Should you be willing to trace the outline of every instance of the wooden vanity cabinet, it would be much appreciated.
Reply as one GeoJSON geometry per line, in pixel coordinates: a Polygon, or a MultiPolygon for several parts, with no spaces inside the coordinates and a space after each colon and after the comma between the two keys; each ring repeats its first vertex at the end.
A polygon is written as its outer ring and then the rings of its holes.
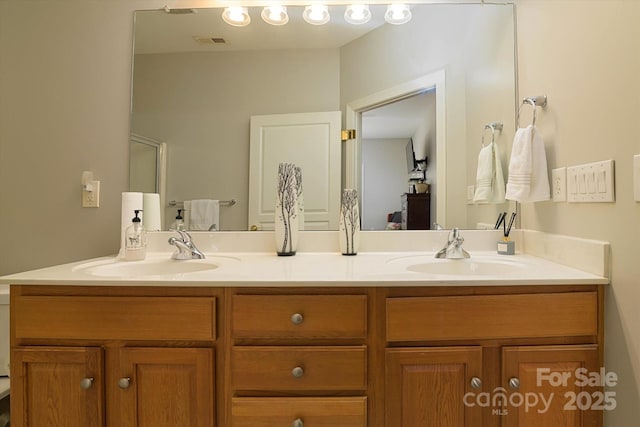
{"type": "Polygon", "coordinates": [[[582,410],[576,405],[570,406],[572,396],[586,393],[595,400],[602,391],[602,387],[589,387],[577,382],[576,370],[580,368],[590,372],[598,372],[603,365],[602,346],[602,289],[596,286],[531,286],[516,287],[432,288],[427,290],[397,289],[388,291],[385,302],[386,347],[385,412],[386,426],[415,427],[434,425],[441,427],[508,427],[525,426],[548,427],[589,427],[602,426],[602,411],[582,410]],[[566,374],[567,385],[550,384],[543,373],[566,374]],[[550,404],[543,404],[542,397],[550,404]]]}
{"type": "Polygon", "coordinates": [[[216,295],[210,291],[184,292],[153,289],[119,288],[97,288],[20,286],[12,288],[12,357],[12,425],[19,427],[112,427],[133,427],[170,425],[201,427],[215,427],[215,388],[216,295]]]}
{"type": "Polygon", "coordinates": [[[71,286],[11,286],[12,427],[139,427],[173,425],[195,427],[427,427],[602,427],[602,411],[582,407],[589,395],[595,402],[602,387],[576,384],[576,368],[598,373],[603,364],[603,285],[371,287],[272,287],[268,288],[106,287],[71,286]],[[518,405],[526,395],[555,396],[547,407],[518,405]],[[570,376],[566,385],[539,379],[539,371],[570,376]],[[566,398],[581,395],[583,400],[572,402],[566,398]]]}
{"type": "Polygon", "coordinates": [[[251,290],[232,290],[229,298],[231,347],[230,354],[230,427],[312,426],[323,427],[366,427],[368,383],[367,370],[368,350],[368,291],[341,289],[304,289],[251,290]]]}

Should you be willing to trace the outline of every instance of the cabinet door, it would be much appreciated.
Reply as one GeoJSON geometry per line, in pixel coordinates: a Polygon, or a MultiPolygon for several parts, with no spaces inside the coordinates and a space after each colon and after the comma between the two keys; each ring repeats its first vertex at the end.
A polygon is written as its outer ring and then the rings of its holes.
{"type": "Polygon", "coordinates": [[[11,357],[12,372],[11,425],[18,427],[95,427],[104,426],[103,399],[103,352],[100,348],[27,347],[13,350],[11,357]]]}
{"type": "MultiPolygon", "coordinates": [[[[474,394],[482,391],[482,349],[478,347],[444,347],[440,348],[407,348],[387,349],[386,354],[386,427],[481,427],[481,406],[464,403],[468,393],[474,394]]],[[[475,399],[466,399],[472,403],[475,399]]]]}
{"type": "Polygon", "coordinates": [[[209,427],[214,425],[214,358],[212,349],[202,348],[121,348],[119,360],[119,378],[114,388],[115,400],[119,406],[118,418],[114,424],[120,427],[156,427],[160,426],[209,427]]]}
{"type": "Polygon", "coordinates": [[[503,349],[503,386],[509,396],[502,424],[506,427],[585,427],[602,426],[602,410],[590,410],[590,408],[610,404],[604,398],[602,387],[589,386],[589,381],[583,381],[592,373],[600,373],[598,350],[597,345],[567,345],[558,346],[507,347],[503,349]]]}

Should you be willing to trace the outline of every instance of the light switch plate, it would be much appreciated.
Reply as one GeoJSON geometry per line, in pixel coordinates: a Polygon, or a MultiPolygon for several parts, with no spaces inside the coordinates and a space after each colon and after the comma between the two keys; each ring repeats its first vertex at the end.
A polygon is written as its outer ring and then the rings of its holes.
{"type": "Polygon", "coordinates": [[[567,200],[567,179],[566,168],[563,168],[552,169],[552,198],[554,202],[562,202],[567,200]]]}
{"type": "Polygon", "coordinates": [[[640,202],[640,155],[635,155],[633,159],[633,177],[634,199],[636,202],[640,202]]]}
{"type": "Polygon", "coordinates": [[[567,180],[567,200],[570,202],[582,203],[603,202],[615,202],[614,169],[614,160],[604,161],[570,167],[568,167],[566,172],[567,180]]]}

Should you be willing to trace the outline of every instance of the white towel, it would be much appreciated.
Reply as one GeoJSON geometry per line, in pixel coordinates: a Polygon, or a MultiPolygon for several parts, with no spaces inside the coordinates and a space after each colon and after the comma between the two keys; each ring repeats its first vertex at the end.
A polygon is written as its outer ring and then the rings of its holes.
{"type": "Polygon", "coordinates": [[[506,198],[522,203],[531,203],[550,199],[550,191],[544,140],[533,124],[524,128],[519,128],[516,132],[513,144],[509,166],[509,175],[506,190],[506,198]]]}
{"type": "Polygon", "coordinates": [[[493,142],[481,149],[478,158],[478,163],[476,179],[476,188],[473,201],[476,203],[495,203],[497,204],[505,202],[505,185],[501,161],[497,144],[493,142]]]}
{"type": "Polygon", "coordinates": [[[186,226],[187,229],[196,231],[200,230],[209,231],[219,230],[219,200],[214,200],[203,199],[199,200],[185,201],[186,219],[187,217],[186,226]]]}

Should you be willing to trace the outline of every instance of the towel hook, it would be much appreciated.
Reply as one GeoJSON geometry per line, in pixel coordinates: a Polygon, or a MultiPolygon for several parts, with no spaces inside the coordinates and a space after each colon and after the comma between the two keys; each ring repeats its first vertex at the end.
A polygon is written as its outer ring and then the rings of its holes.
{"type": "Polygon", "coordinates": [[[518,110],[518,122],[517,124],[520,128],[519,119],[520,121],[521,110],[523,105],[531,105],[533,112],[532,122],[531,125],[534,126],[536,121],[536,115],[537,111],[536,107],[540,107],[542,108],[546,107],[547,103],[547,95],[541,95],[543,96],[527,97],[523,98],[522,102],[518,110]]]}
{"type": "Polygon", "coordinates": [[[499,122],[493,122],[491,123],[485,124],[482,135],[482,138],[481,145],[484,149],[485,145],[484,143],[485,131],[488,129],[490,129],[492,133],[491,143],[495,143],[495,135],[496,131],[497,131],[501,132],[503,128],[503,124],[499,122]]]}

